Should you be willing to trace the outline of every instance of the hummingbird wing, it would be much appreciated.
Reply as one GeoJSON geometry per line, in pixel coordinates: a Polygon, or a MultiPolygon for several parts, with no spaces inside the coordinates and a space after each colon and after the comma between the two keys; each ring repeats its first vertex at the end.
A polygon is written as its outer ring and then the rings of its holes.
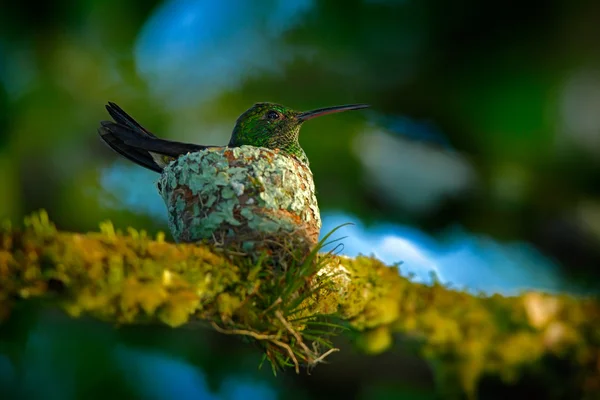
{"type": "Polygon", "coordinates": [[[144,128],[118,106],[113,103],[109,103],[106,107],[109,114],[113,117],[114,121],[102,121],[98,133],[105,143],[115,151],[130,160],[144,167],[160,173],[168,163],[163,156],[176,158],[189,152],[192,152],[220,146],[208,146],[185,143],[160,139],[144,128]]]}

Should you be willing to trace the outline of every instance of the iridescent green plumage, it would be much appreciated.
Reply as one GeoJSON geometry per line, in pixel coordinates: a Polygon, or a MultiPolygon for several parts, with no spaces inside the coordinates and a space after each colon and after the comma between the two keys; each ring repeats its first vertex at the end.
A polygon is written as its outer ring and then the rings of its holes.
{"type": "MultiPolygon", "coordinates": [[[[305,112],[296,111],[282,105],[271,103],[257,103],[241,115],[237,120],[228,147],[238,147],[244,145],[267,148],[273,150],[277,149],[286,154],[296,157],[308,165],[308,158],[299,143],[299,134],[302,123],[317,116],[350,110],[366,108],[367,104],[356,104],[323,108],[305,112]]],[[[224,146],[208,146],[184,143],[160,139],[145,129],[114,103],[109,103],[106,108],[115,121],[103,121],[99,130],[100,137],[114,150],[128,159],[154,171],[161,172],[166,165],[175,158],[187,153],[212,148],[219,148],[224,146]]]]}
{"type": "Polygon", "coordinates": [[[297,157],[308,164],[308,160],[304,152],[299,143],[299,135],[301,123],[297,118],[301,113],[281,105],[270,103],[257,103],[238,118],[228,145],[230,147],[237,147],[243,145],[251,145],[257,147],[262,147],[272,149],[279,149],[283,152],[297,157]]]}

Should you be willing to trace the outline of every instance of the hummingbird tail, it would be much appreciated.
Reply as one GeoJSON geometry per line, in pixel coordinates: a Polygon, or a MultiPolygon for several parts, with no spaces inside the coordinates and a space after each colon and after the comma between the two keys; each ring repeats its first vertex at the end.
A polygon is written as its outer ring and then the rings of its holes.
{"type": "Polygon", "coordinates": [[[118,106],[110,102],[106,107],[114,122],[110,121],[102,121],[98,133],[105,143],[115,151],[131,161],[151,170],[161,173],[163,169],[171,160],[169,157],[176,158],[184,154],[201,150],[216,146],[205,146],[171,141],[160,139],[144,128],[118,106]]]}

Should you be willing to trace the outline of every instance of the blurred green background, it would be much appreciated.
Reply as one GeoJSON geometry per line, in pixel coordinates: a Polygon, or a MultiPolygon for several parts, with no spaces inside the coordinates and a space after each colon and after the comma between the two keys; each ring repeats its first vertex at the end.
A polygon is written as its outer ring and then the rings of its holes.
{"type": "MultiPolygon", "coordinates": [[[[133,226],[153,233],[167,228],[160,199],[153,185],[158,177],[121,159],[100,142],[96,132],[99,121],[108,118],[103,104],[113,100],[159,137],[206,144],[226,144],[236,117],[257,101],[273,101],[301,110],[360,101],[373,105],[367,112],[352,112],[316,120],[304,126],[300,140],[310,159],[326,230],[350,220],[358,225],[348,234],[346,253],[371,252],[388,262],[405,261],[410,272],[436,272],[450,282],[488,292],[511,293],[527,287],[557,290],[597,291],[600,271],[600,1],[494,1],[278,0],[63,1],[45,3],[11,2],[0,8],[0,216],[17,222],[30,212],[44,207],[60,229],[76,231],[96,230],[99,222],[110,218],[118,228],[133,226]]],[[[71,321],[60,313],[24,304],[0,330],[0,397],[52,399],[126,397],[154,399],[187,398],[436,398],[428,365],[398,344],[392,352],[376,357],[361,356],[344,338],[339,341],[344,350],[308,376],[272,376],[268,368],[256,369],[261,355],[251,346],[205,329],[170,329],[158,327],[127,327],[117,329],[89,320],[71,321]]]]}

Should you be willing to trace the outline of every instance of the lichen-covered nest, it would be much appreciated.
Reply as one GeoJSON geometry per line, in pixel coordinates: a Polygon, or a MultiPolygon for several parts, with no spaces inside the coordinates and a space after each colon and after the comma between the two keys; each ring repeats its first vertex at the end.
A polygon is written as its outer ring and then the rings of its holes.
{"type": "Polygon", "coordinates": [[[219,148],[190,153],[179,158],[166,167],[158,182],[158,187],[168,209],[170,229],[176,241],[181,242],[203,241],[214,245],[240,249],[249,252],[256,252],[262,249],[291,248],[306,252],[318,242],[321,223],[315,192],[312,173],[307,165],[295,158],[273,150],[248,146],[236,148],[219,148]]]}

